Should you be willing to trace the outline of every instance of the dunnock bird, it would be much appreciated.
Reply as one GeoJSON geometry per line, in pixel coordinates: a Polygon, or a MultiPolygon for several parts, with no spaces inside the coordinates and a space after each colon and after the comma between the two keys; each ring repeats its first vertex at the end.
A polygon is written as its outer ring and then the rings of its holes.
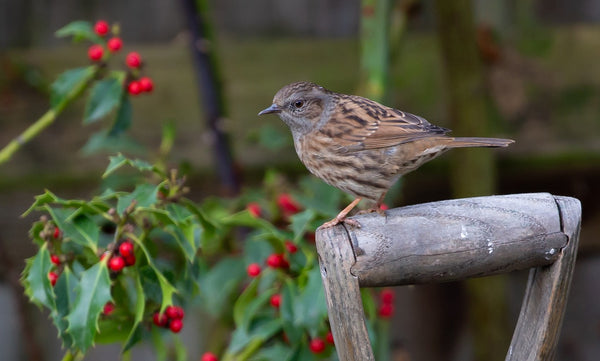
{"type": "Polygon", "coordinates": [[[375,202],[372,211],[379,211],[386,193],[398,178],[452,148],[467,147],[505,147],[515,141],[507,139],[467,137],[452,137],[445,135],[451,130],[431,124],[422,117],[388,107],[363,97],[336,93],[311,82],[297,82],[285,86],[276,93],[271,106],[261,111],[259,115],[275,113],[288,125],[291,130],[297,155],[309,171],[329,184],[355,196],[355,200],[330,221],[321,227],[330,227],[342,222],[360,226],[356,221],[346,220],[347,214],[364,198],[375,202]]]}

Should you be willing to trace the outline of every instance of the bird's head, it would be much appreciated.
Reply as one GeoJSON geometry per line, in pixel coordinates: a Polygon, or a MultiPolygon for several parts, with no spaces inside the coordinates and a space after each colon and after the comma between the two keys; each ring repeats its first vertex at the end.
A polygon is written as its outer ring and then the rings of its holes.
{"type": "Polygon", "coordinates": [[[323,113],[327,108],[331,92],[320,86],[314,83],[308,82],[296,82],[287,85],[280,89],[274,97],[272,105],[257,114],[260,115],[274,113],[278,115],[290,128],[295,137],[305,134],[320,126],[323,113]]]}

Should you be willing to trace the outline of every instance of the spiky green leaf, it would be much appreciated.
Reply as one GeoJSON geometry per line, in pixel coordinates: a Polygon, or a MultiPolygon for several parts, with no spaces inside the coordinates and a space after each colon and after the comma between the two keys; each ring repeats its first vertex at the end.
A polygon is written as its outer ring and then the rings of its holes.
{"type": "Polygon", "coordinates": [[[66,331],[73,337],[73,346],[84,353],[92,344],[98,328],[98,318],[103,309],[104,305],[111,300],[110,285],[110,279],[105,260],[96,264],[82,273],[80,282],[76,288],[76,298],[72,310],[66,317],[69,325],[66,331]]]}

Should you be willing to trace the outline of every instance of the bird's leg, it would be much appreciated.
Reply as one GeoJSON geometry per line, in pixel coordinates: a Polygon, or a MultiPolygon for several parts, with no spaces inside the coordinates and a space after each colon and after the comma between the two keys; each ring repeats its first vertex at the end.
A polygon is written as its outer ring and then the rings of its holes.
{"type": "Polygon", "coordinates": [[[324,223],[320,228],[327,228],[332,227],[342,222],[346,223],[352,226],[359,227],[361,226],[357,221],[346,219],[347,214],[361,201],[362,197],[358,197],[346,207],[333,219],[329,221],[324,223]]]}

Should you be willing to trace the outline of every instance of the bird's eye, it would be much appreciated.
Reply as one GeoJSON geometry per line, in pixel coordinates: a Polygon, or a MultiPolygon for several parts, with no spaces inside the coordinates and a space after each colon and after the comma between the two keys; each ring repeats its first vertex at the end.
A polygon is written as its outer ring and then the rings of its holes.
{"type": "Polygon", "coordinates": [[[298,100],[294,102],[294,106],[297,108],[301,108],[304,104],[304,101],[300,100],[298,100]]]}

